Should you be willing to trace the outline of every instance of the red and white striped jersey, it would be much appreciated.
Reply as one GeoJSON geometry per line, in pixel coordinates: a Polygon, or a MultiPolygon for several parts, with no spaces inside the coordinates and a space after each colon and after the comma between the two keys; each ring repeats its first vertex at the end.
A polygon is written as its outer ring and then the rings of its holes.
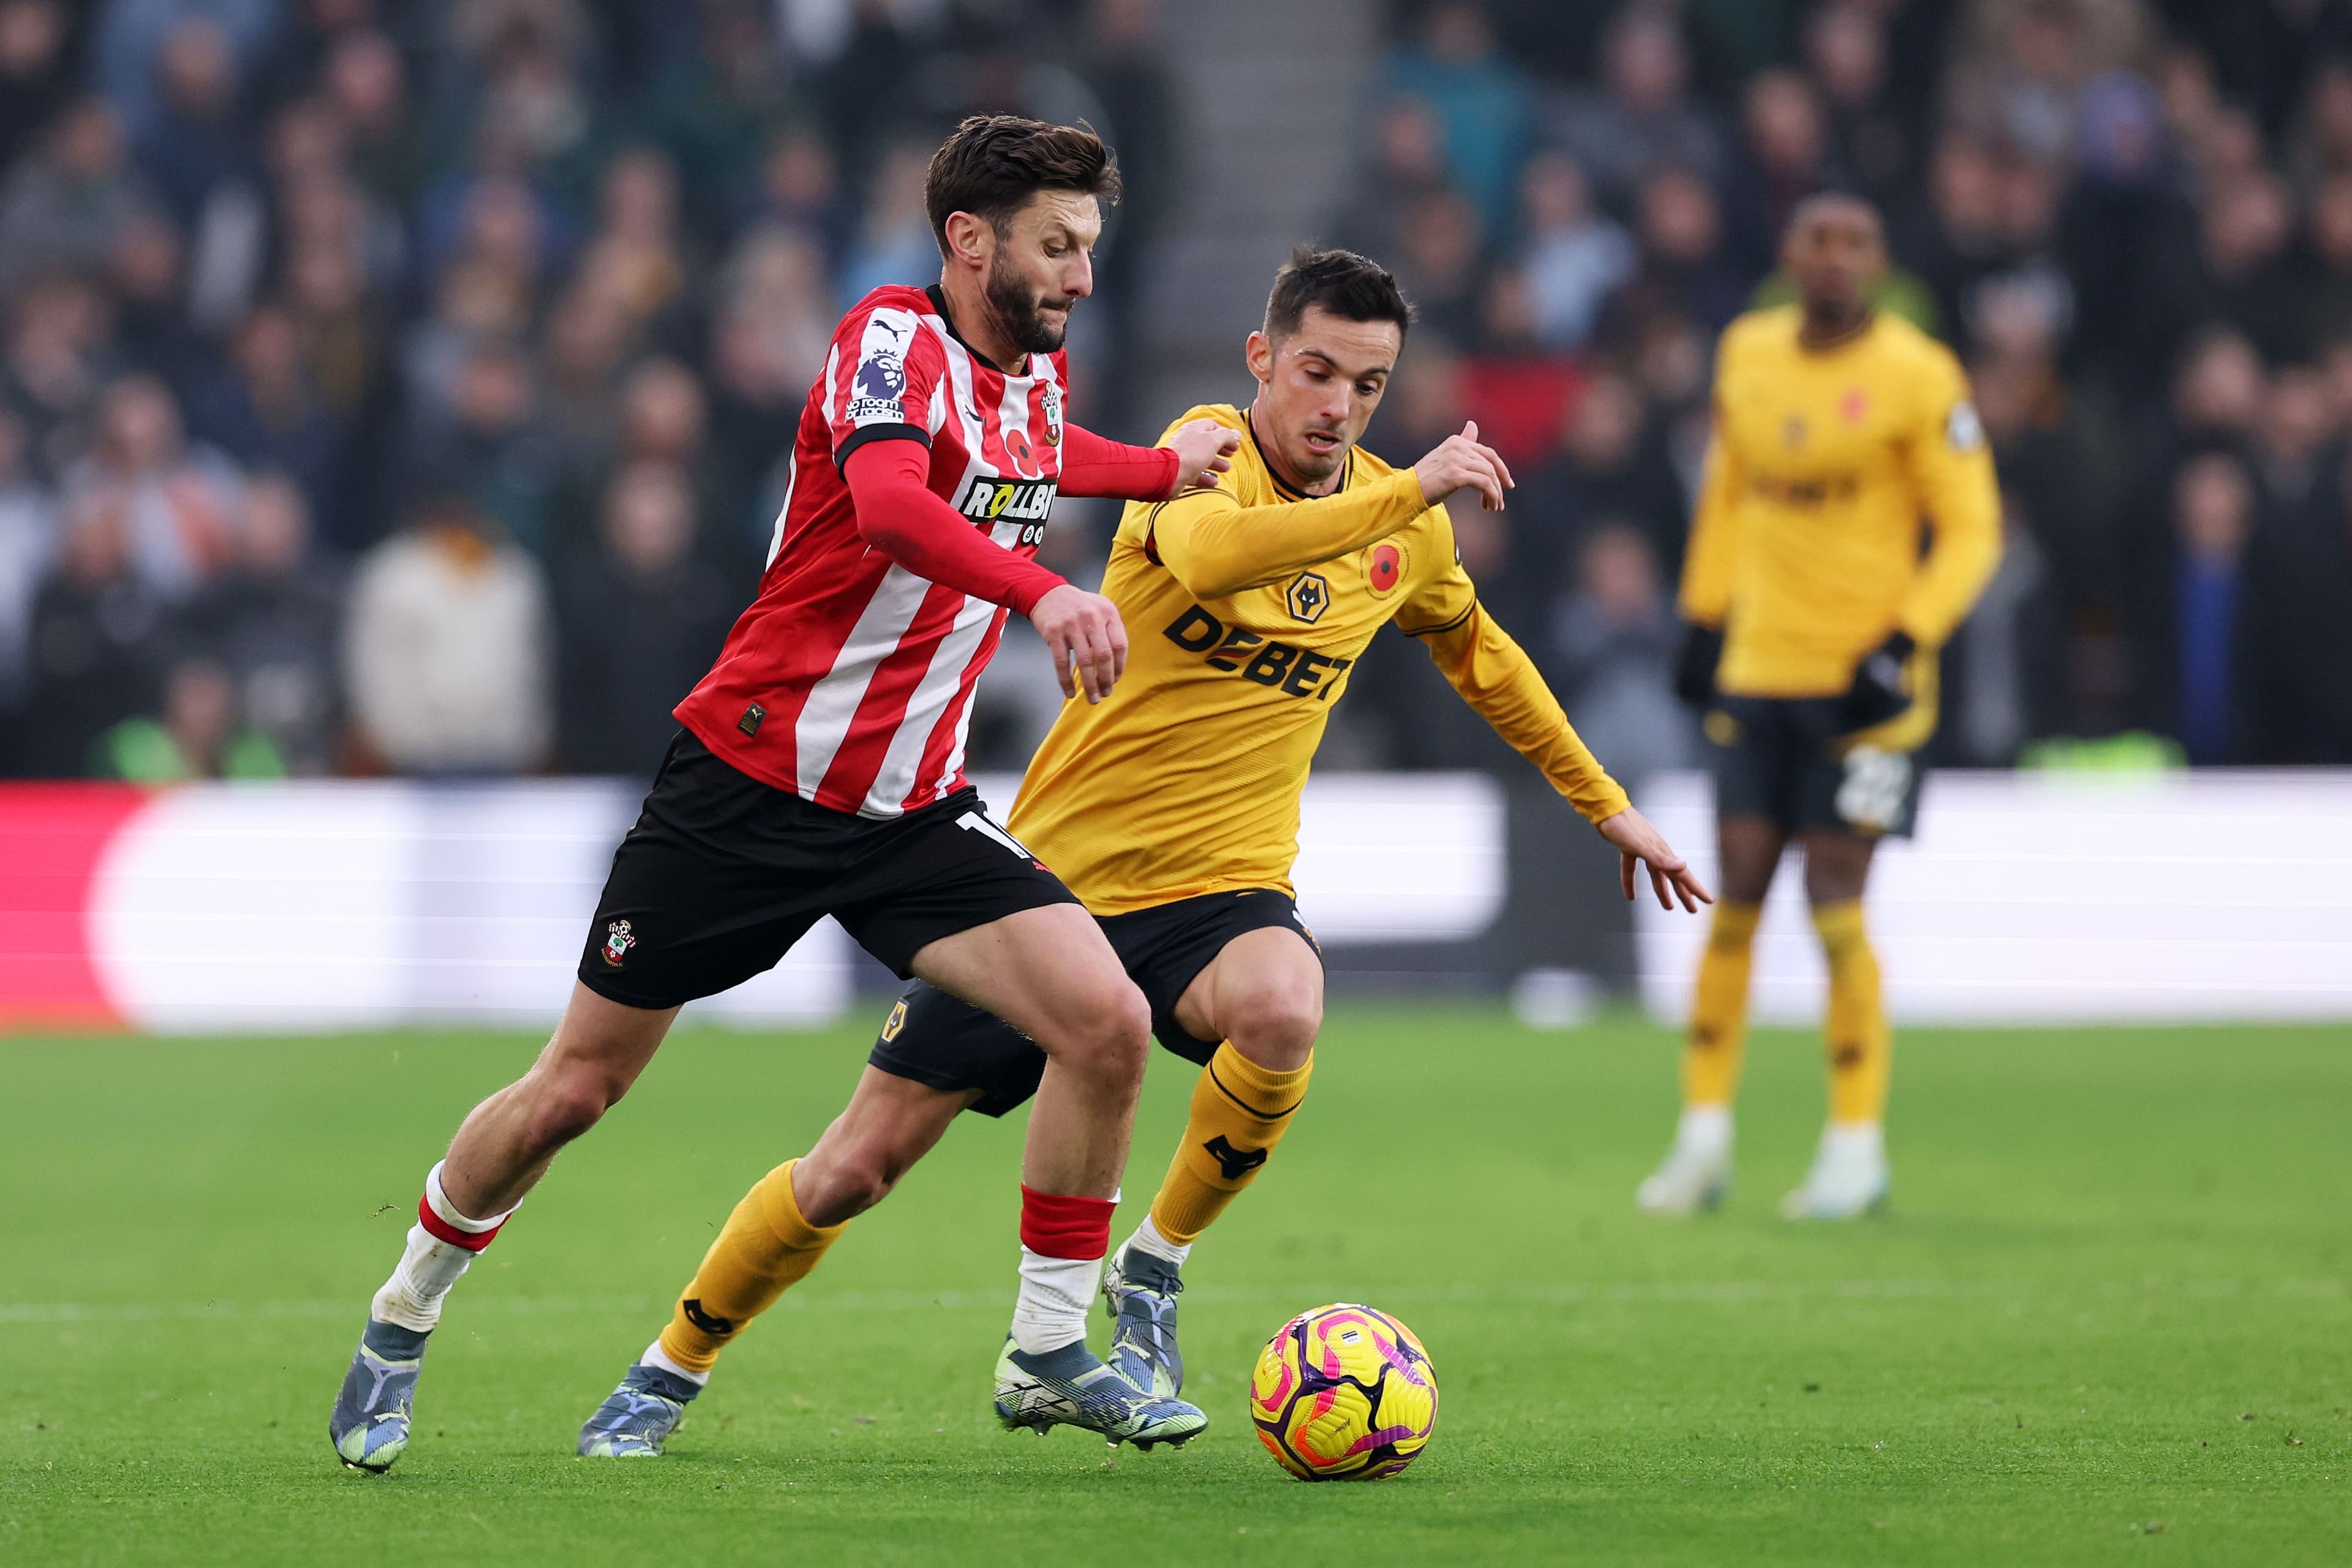
{"type": "Polygon", "coordinates": [[[844,318],[800,419],[788,489],[757,597],[732,628],[716,665],[674,712],[712,752],[745,773],[833,809],[884,819],[932,803],[961,785],[974,684],[997,647],[1007,609],[917,575],[864,541],[841,466],[857,447],[875,438],[916,438],[930,447],[928,487],[1002,548],[1026,558],[1037,552],[1061,472],[1065,355],[1028,355],[1024,374],[1006,374],[972,352],[955,334],[938,290],[890,285],[872,291],[844,318]]]}

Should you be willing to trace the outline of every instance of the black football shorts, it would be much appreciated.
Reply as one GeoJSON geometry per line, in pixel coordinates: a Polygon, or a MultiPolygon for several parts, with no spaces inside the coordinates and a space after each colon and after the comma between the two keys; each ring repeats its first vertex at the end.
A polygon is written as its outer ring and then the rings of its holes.
{"type": "Polygon", "coordinates": [[[1840,698],[1780,699],[1727,695],[1719,698],[1706,720],[1718,819],[1740,816],[1764,816],[1789,836],[1833,829],[1865,837],[1908,837],[1916,821],[1922,776],[1915,753],[1849,746],[1840,728],[1840,698]]]}
{"type": "Polygon", "coordinates": [[[821,917],[831,914],[874,956],[905,979],[915,952],[929,942],[1027,909],[1076,900],[1058,878],[990,819],[975,791],[966,787],[929,806],[883,820],[826,808],[741,773],[683,730],[671,743],[638,819],[619,847],[579,964],[580,982],[604,997],[629,1006],[662,1010],[728,989],[772,967],[821,917]]]}
{"type": "MultiPolygon", "coordinates": [[[[1164,1047],[1193,1063],[1206,1065],[1220,1042],[1201,1040],[1182,1029],[1173,1015],[1183,994],[1228,942],[1249,931],[1277,926],[1295,931],[1320,955],[1312,935],[1300,921],[1291,897],[1270,889],[1213,893],[1098,920],[1107,938],[1150,1005],[1154,1033],[1164,1047]]],[[[971,1109],[999,1118],[1034,1096],[1046,1064],[1045,1052],[1022,1033],[978,1007],[918,980],[907,988],[887,1019],[868,1061],[883,1071],[947,1091],[980,1091],[971,1109]]]]}

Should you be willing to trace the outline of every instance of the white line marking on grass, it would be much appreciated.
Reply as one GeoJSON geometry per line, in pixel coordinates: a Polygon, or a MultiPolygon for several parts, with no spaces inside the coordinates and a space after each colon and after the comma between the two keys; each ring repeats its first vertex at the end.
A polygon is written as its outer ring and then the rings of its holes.
{"type": "MultiPolygon", "coordinates": [[[[1535,1283],[1512,1286],[1298,1283],[1201,1286],[1187,1292],[1197,1302],[1244,1304],[1362,1296],[1377,1301],[1474,1305],[1619,1303],[1720,1305],[1819,1300],[1956,1300],[2054,1299],[2087,1292],[2069,1283],[2048,1286],[2021,1280],[1864,1279],[1800,1282],[1755,1279],[1535,1283]]],[[[355,1299],[331,1300],[0,1303],[0,1323],[130,1323],[155,1321],[355,1318],[362,1309],[355,1299]]],[[[2252,1292],[2307,1299],[2344,1299],[2352,1292],[2346,1279],[2144,1279],[2091,1282],[2087,1293],[2099,1296],[2208,1301],[2252,1292]]],[[[1009,1289],[794,1292],[778,1303],[779,1310],[860,1313],[1003,1310],[1009,1289]]],[[[535,1316],[639,1314],[668,1308],[670,1298],[647,1296],[504,1296],[482,1294],[461,1300],[460,1315],[535,1316]]]]}

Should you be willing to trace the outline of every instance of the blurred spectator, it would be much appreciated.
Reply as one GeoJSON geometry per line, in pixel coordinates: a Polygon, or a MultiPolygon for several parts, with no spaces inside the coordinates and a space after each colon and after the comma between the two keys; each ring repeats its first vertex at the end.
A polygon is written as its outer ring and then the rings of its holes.
{"type": "Polygon", "coordinates": [[[77,520],[105,518],[118,532],[131,568],[155,593],[176,602],[191,595],[219,569],[230,552],[240,500],[240,476],[221,453],[186,443],[178,406],[161,380],[143,374],[123,377],[107,388],[100,406],[97,432],[89,455],[67,473],[64,492],[66,509],[77,520]]]}
{"type": "Polygon", "coordinates": [[[1671,465],[1661,431],[1652,423],[1638,386],[1615,370],[1604,370],[1592,377],[1570,408],[1549,463],[1522,471],[1522,487],[1512,506],[1530,524],[1539,519],[1554,520],[1541,535],[1530,536],[1514,562],[1513,573],[1538,584],[1548,602],[1563,583],[1579,541],[1603,523],[1632,531],[1645,543],[1654,569],[1678,584],[1688,515],[1684,493],[1671,465]]]}
{"type": "Polygon", "coordinates": [[[542,555],[555,547],[550,509],[558,479],[555,440],[537,420],[532,367],[521,349],[508,341],[494,339],[480,342],[462,363],[456,378],[447,419],[421,423],[412,439],[408,468],[412,493],[445,492],[464,496],[523,548],[542,555]]]}
{"type": "Polygon", "coordinates": [[[1559,97],[1549,111],[1550,134],[1576,156],[1611,204],[1630,205],[1636,185],[1648,173],[1668,166],[1692,171],[1701,181],[1713,180],[1721,168],[1721,137],[1713,115],[1687,95],[1688,61],[1680,28],[1670,6],[1631,3],[1623,6],[1603,40],[1600,89],[1573,89],[1559,97]]]}
{"type": "Polygon", "coordinates": [[[1382,105],[1366,143],[1374,153],[1370,166],[1361,171],[1357,196],[1340,214],[1334,226],[1339,243],[1393,268],[1402,249],[1403,217],[1425,196],[1447,189],[1444,128],[1434,109],[1423,100],[1408,98],[1382,105]]]}
{"type": "Polygon", "coordinates": [[[100,739],[93,772],[102,776],[152,785],[200,779],[274,779],[285,776],[285,765],[267,735],[239,721],[234,688],[226,670],[207,660],[185,660],[173,668],[166,681],[161,717],[133,717],[115,725],[100,739]]]}
{"type": "Polygon", "coordinates": [[[1792,69],[1779,68],[1761,71],[1748,80],[1743,100],[1743,138],[1729,190],[1727,232],[1733,252],[1752,273],[1769,272],[1776,265],[1781,234],[1798,201],[1818,190],[1843,182],[1832,161],[1822,105],[1806,78],[1792,69]]]}
{"type": "Polygon", "coordinates": [[[201,18],[219,26],[234,67],[240,72],[261,56],[279,18],[280,0],[119,0],[102,6],[94,44],[97,85],[133,136],[144,136],[163,112],[153,68],[173,32],[189,18],[201,18]]]}
{"type": "Polygon", "coordinates": [[[404,773],[441,775],[514,774],[545,763],[553,735],[549,665],[551,629],[544,576],[533,559],[500,534],[494,519],[461,497],[431,498],[415,510],[406,527],[363,556],[355,570],[343,638],[343,662],[354,727],[362,744],[385,765],[404,773]]]}
{"type": "Polygon", "coordinates": [[[892,144],[879,164],[870,195],[842,263],[835,292],[835,309],[844,310],[874,289],[887,284],[926,285],[938,279],[940,258],[923,204],[924,181],[932,147],[926,143],[902,140],[892,144]]]}
{"type": "Polygon", "coordinates": [[[1696,766],[1699,752],[1693,717],[1673,694],[1672,670],[1682,631],[1656,557],[1641,531],[1600,519],[1580,552],[1575,589],[1559,604],[1549,626],[1558,686],[1576,730],[1620,781],[1635,789],[1650,773],[1696,766]]]}
{"type": "Polygon", "coordinates": [[[159,101],[152,122],[134,142],[138,164],[175,221],[189,233],[197,230],[215,195],[234,184],[253,184],[258,173],[236,116],[236,68],[226,29],[212,16],[192,14],[177,19],[164,36],[153,67],[159,101]]]}
{"type": "Polygon", "coordinates": [[[32,689],[22,733],[22,766],[34,777],[87,777],[98,738],[118,721],[150,710],[160,692],[160,674],[169,653],[167,605],[133,568],[120,514],[99,510],[68,517],[61,536],[57,569],[41,588],[34,605],[31,634],[32,689]]]}
{"type": "Polygon", "coordinates": [[[2273,516],[2300,511],[2319,482],[2326,448],[2342,433],[2326,378],[2318,369],[2306,364],[2291,364],[2280,367],[2267,387],[2256,435],[2256,468],[2263,505],[2273,516]]]}
{"type": "Polygon", "coordinates": [[[673,464],[640,459],[616,475],[604,500],[600,548],[571,563],[559,583],[559,730],[561,761],[566,771],[649,779],[677,726],[670,712],[708,670],[735,617],[741,598],[721,575],[694,554],[695,500],[688,477],[673,464]]]}
{"type": "Polygon", "coordinates": [[[1423,195],[1406,209],[1396,254],[1386,260],[1414,303],[1418,329],[1459,348],[1475,344],[1480,336],[1481,236],[1475,205],[1458,192],[1441,188],[1423,195]]]}
{"type": "Polygon", "coordinates": [[[105,100],[89,97],[73,104],[54,122],[40,149],[21,158],[0,183],[0,290],[13,289],[34,268],[56,266],[89,272],[102,270],[128,226],[150,201],[143,185],[124,157],[121,131],[105,100]]]}
{"type": "Polygon", "coordinates": [[[35,142],[75,86],[68,68],[71,26],[68,11],[60,0],[6,0],[0,4],[0,169],[10,167],[35,142]]]}
{"type": "Polygon", "coordinates": [[[247,467],[286,469],[301,485],[310,510],[321,512],[333,505],[339,494],[341,436],[327,413],[303,358],[298,325],[282,305],[266,304],[248,311],[235,330],[225,362],[198,380],[190,400],[189,420],[194,434],[247,467]]]}
{"type": "Polygon", "coordinates": [[[320,84],[347,141],[350,170],[377,198],[399,211],[414,204],[425,174],[424,151],[409,111],[407,69],[397,47],[380,31],[353,28],[334,40],[320,84]]]}
{"type": "Polygon", "coordinates": [[[1518,266],[1526,278],[1538,340],[1554,352],[1580,350],[1591,334],[1604,300],[1633,273],[1637,258],[1635,245],[1621,226],[1593,212],[1586,175],[1571,155],[1553,151],[1531,158],[1522,177],[1522,241],[1518,266]]]}
{"type": "Polygon", "coordinates": [[[236,549],[225,571],[188,609],[186,640],[218,661],[234,685],[246,722],[267,739],[288,773],[310,775],[331,771],[341,705],[337,668],[342,608],[340,574],[312,551],[310,515],[300,485],[283,473],[261,473],[247,483],[236,549]]]}
{"type": "Polygon", "coordinates": [[[1831,0],[1814,9],[1803,34],[1807,69],[1827,113],[1830,139],[1841,164],[1850,172],[1860,191],[1883,205],[1900,195],[1916,163],[1911,124],[1891,92],[1885,16],[1887,7],[1862,0],[1831,0]]]}
{"type": "Polygon", "coordinates": [[[88,447],[102,387],[114,363],[107,343],[104,301],[89,283],[66,272],[47,272],[25,280],[16,291],[9,316],[5,364],[0,364],[0,401],[25,425],[28,471],[41,481],[55,483],[88,447]]]}
{"type": "Polygon", "coordinates": [[[677,171],[665,154],[655,149],[641,147],[625,151],[606,166],[602,185],[599,227],[579,260],[580,287],[620,306],[635,325],[671,342],[683,336],[679,321],[700,271],[680,230],[677,171]]]}
{"type": "Polygon", "coordinates": [[[2144,665],[2137,679],[2143,725],[2178,739],[2193,763],[2244,761],[2248,739],[2241,630],[2254,607],[2247,603],[2243,561],[2255,521],[2256,490],[2242,462],[2229,452],[2209,451],[2189,459],[2179,470],[2170,499],[2171,548],[2152,552],[2136,639],[2144,665]]]}
{"type": "Polygon", "coordinates": [[[2245,334],[2264,355],[2276,358],[2299,350],[2304,328],[2290,275],[2288,249],[2293,235],[2293,213],[2284,184],[2269,173],[2258,170],[2207,193],[2202,210],[2196,279],[2177,309],[2179,319],[2223,321],[2245,334]]]}
{"type": "Polygon", "coordinates": [[[2352,764],[2352,466],[2340,452],[2303,507],[2256,531],[2244,566],[2248,594],[2260,611],[2246,616],[2242,629],[2251,723],[2258,761],[2300,764],[2352,764]]]}
{"type": "Polygon", "coordinates": [[[1640,261],[1634,276],[1612,298],[1604,336],[1622,341],[1648,319],[1667,314],[1688,318],[1712,338],[1748,305],[1753,277],[1725,253],[1720,208],[1710,187],[1694,173],[1671,165],[1650,174],[1641,182],[1637,214],[1640,261]]]}
{"type": "Polygon", "coordinates": [[[1517,270],[1503,268],[1489,275],[1481,308],[1479,351],[1464,366],[1463,393],[1468,416],[1479,423],[1481,440],[1496,448],[1512,466],[1539,463],[1549,449],[1565,411],[1583,384],[1583,376],[1570,362],[1546,353],[1537,336],[1534,303],[1527,278],[1517,270]]]}
{"type": "Polygon", "coordinates": [[[1392,51],[1383,71],[1383,89],[1390,95],[1419,99],[1430,104],[1442,126],[1447,178],[1479,206],[1485,228],[1498,229],[1509,221],[1517,163],[1532,123],[1533,96],[1525,74],[1500,52],[1486,7],[1473,0],[1443,0],[1424,11],[1412,42],[1392,51]]]}
{"type": "Polygon", "coordinates": [[[31,635],[34,601],[55,549],[56,511],[50,497],[31,478],[26,468],[26,436],[20,420],[0,409],[0,777],[17,772],[24,712],[31,689],[31,635]]]}

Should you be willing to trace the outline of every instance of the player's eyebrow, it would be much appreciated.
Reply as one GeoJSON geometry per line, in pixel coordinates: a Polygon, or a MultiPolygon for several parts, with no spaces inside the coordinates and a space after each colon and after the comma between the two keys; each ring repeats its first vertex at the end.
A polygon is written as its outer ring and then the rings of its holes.
{"type": "Polygon", "coordinates": [[[1356,370],[1349,369],[1321,350],[1307,346],[1302,346],[1296,351],[1299,357],[1315,359],[1328,366],[1337,374],[1345,379],[1355,380],[1376,376],[1385,376],[1392,373],[1393,363],[1380,363],[1356,370]]]}

